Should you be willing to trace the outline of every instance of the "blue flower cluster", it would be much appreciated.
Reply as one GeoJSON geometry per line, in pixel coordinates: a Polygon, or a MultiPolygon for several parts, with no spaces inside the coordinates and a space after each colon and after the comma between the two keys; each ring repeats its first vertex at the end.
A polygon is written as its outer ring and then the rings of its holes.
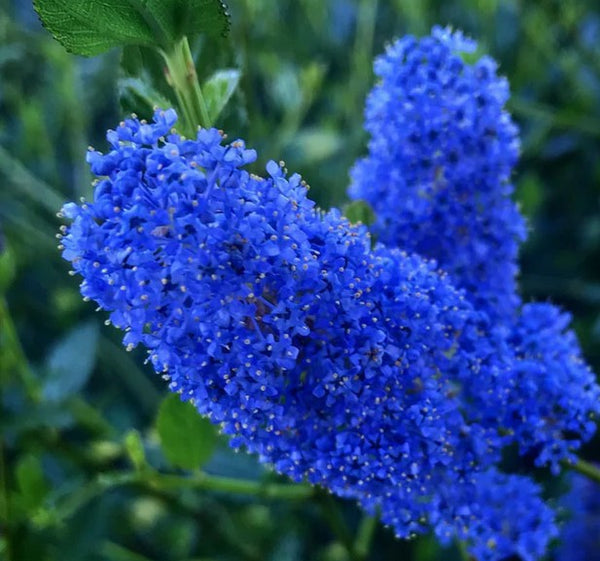
{"type": "MultiPolygon", "coordinates": [[[[71,222],[63,238],[63,255],[83,278],[81,293],[109,312],[112,323],[125,331],[124,344],[129,348],[143,344],[155,369],[169,380],[169,385],[232,436],[231,443],[255,453],[281,473],[324,486],[340,496],[357,499],[367,510],[381,509],[383,519],[402,537],[434,527],[448,538],[476,525],[478,534],[467,537],[477,544],[479,535],[493,535],[498,514],[483,517],[477,498],[481,492],[480,480],[498,459],[502,439],[495,428],[469,412],[461,386],[473,380],[487,388],[505,372],[504,357],[498,358],[487,316],[476,311],[432,261],[381,246],[372,249],[367,228],[352,225],[336,211],[325,213],[315,209],[299,176],[287,177],[280,165],[270,162],[266,179],[241,169],[256,157],[240,140],[227,145],[217,130],[200,130],[194,141],[170,132],[177,116],[171,111],[158,111],[151,125],[132,118],[107,135],[113,149],[106,155],[91,151],[87,159],[98,178],[93,203],[65,205],[63,213],[71,222]]],[[[543,544],[552,527],[549,510],[534,529],[543,544]]],[[[510,555],[515,543],[493,549],[510,555]]]]}
{"type": "Polygon", "coordinates": [[[513,355],[510,377],[511,385],[500,425],[510,431],[512,439],[519,446],[522,453],[533,454],[537,465],[550,465],[554,473],[559,473],[561,461],[576,461],[575,450],[592,437],[597,428],[595,420],[600,414],[600,388],[596,382],[596,377],[582,358],[578,341],[573,331],[568,328],[571,317],[553,305],[545,303],[531,303],[523,306],[517,321],[511,328],[508,339],[513,355]]]}
{"type": "MultiPolygon", "coordinates": [[[[510,177],[519,153],[517,131],[504,107],[509,94],[506,80],[496,75],[496,64],[486,56],[469,64],[477,45],[459,33],[435,27],[431,36],[419,40],[408,36],[393,43],[374,65],[380,79],[367,100],[365,129],[371,134],[368,155],[355,164],[349,196],[369,202],[377,217],[370,230],[384,243],[437,260],[456,286],[464,289],[474,308],[486,314],[493,326],[487,339],[503,368],[496,369],[496,377],[460,376],[464,415],[480,428],[497,429],[501,447],[514,443],[522,453],[530,455],[538,466],[549,465],[556,474],[565,460],[575,460],[574,452],[593,435],[600,410],[600,389],[593,374],[583,360],[575,334],[568,328],[570,318],[553,305],[535,303],[522,305],[516,284],[518,248],[525,237],[525,223],[511,197],[510,177]]],[[[492,519],[494,497],[514,496],[513,509],[542,513],[531,505],[540,499],[530,480],[488,472],[479,478],[481,494],[488,494],[477,520],[492,519]]],[[[534,534],[514,549],[524,558],[542,555],[534,534]]],[[[479,545],[487,540],[474,540],[472,551],[478,559],[488,558],[479,545]]],[[[462,538],[468,540],[478,526],[471,522],[462,538]]],[[[519,518],[522,531],[531,521],[525,516],[519,518]]],[[[501,549],[501,541],[490,534],[490,542],[501,549]]],[[[507,511],[495,515],[501,520],[511,517],[507,511]]],[[[504,538],[514,545],[520,540],[504,538]]]]}
{"type": "Polygon", "coordinates": [[[509,177],[518,158],[519,144],[516,127],[503,107],[509,95],[507,80],[497,77],[495,61],[485,56],[470,66],[461,57],[471,55],[476,47],[475,43],[445,29],[434,28],[432,35],[419,40],[409,35],[393,43],[384,55],[376,59],[375,71],[380,80],[367,99],[365,128],[370,133],[369,154],[354,166],[349,194],[351,198],[367,200],[375,211],[376,221],[372,230],[381,242],[436,259],[451,276],[458,287],[466,289],[478,307],[487,309],[494,319],[512,318],[520,302],[515,291],[518,245],[526,237],[524,222],[510,196],[513,190],[509,177]]]}
{"type": "MultiPolygon", "coordinates": [[[[487,471],[476,474],[471,482],[472,488],[468,489],[469,512],[466,516],[462,509],[459,517],[452,525],[440,524],[435,528],[437,536],[443,544],[451,537],[456,537],[466,543],[472,557],[478,561],[491,561],[517,555],[524,561],[533,561],[544,556],[548,542],[558,535],[553,512],[543,503],[540,487],[528,477],[505,474],[493,468],[487,471]]],[[[444,489],[448,500],[458,504],[466,498],[462,488],[444,489]]]]}
{"type": "Polygon", "coordinates": [[[473,45],[462,37],[437,30],[430,39],[400,41],[379,64],[383,81],[370,98],[371,155],[355,167],[353,192],[371,201],[382,217],[373,228],[385,245],[374,245],[366,226],[350,224],[338,211],[321,212],[307,197],[307,187],[298,175],[288,176],[282,164],[269,163],[264,178],[243,169],[257,157],[241,140],[227,143],[221,131],[200,129],[194,139],[183,138],[173,130],[177,117],[173,110],[157,110],[153,124],[129,118],[106,136],[112,149],[105,154],[90,150],[87,160],[97,178],[93,202],[65,205],[62,212],[71,223],[63,228],[62,253],[82,279],[81,293],[110,313],[110,321],[123,331],[126,348],[144,345],[154,369],[169,381],[169,386],[231,436],[231,446],[248,450],[282,474],[325,487],[337,495],[354,499],[403,537],[431,530],[444,542],[459,537],[480,561],[496,561],[517,553],[526,561],[539,558],[556,532],[553,513],[542,501],[540,488],[528,477],[503,474],[497,468],[504,446],[515,443],[538,462],[555,468],[595,431],[590,415],[598,410],[598,388],[567,325],[568,317],[549,304],[521,305],[515,285],[517,243],[524,237],[523,221],[510,198],[509,174],[517,154],[516,131],[502,108],[507,91],[489,59],[470,68],[454,52],[473,45]],[[434,161],[435,178],[425,174],[426,161],[434,161]],[[412,94],[403,99],[403,80],[410,80],[412,94]],[[414,130],[413,116],[424,134],[414,130]]]}
{"type": "Polygon", "coordinates": [[[562,498],[560,506],[566,513],[566,521],[560,532],[560,545],[554,550],[553,560],[558,561],[592,561],[598,558],[600,550],[600,491],[596,482],[591,481],[582,475],[572,473],[569,479],[570,491],[562,498]]]}
{"type": "Polygon", "coordinates": [[[502,429],[507,443],[516,442],[523,453],[534,454],[537,465],[550,465],[556,473],[562,460],[573,459],[573,452],[595,432],[593,417],[600,413],[599,391],[594,375],[582,359],[576,336],[568,329],[569,317],[550,304],[522,304],[516,285],[518,248],[525,235],[524,221],[511,198],[510,176],[517,159],[519,146],[516,127],[503,107],[509,95],[507,80],[496,76],[496,63],[486,56],[470,64],[463,59],[472,55],[477,45],[458,32],[434,27],[432,35],[419,40],[409,36],[395,42],[374,65],[380,81],[367,100],[365,128],[370,132],[369,155],[354,166],[349,196],[369,201],[377,216],[371,231],[390,247],[399,247],[437,260],[458,287],[463,288],[476,309],[486,313],[493,323],[498,354],[506,357],[506,374],[494,380],[467,380],[468,407],[484,426],[493,425],[502,429]]]}

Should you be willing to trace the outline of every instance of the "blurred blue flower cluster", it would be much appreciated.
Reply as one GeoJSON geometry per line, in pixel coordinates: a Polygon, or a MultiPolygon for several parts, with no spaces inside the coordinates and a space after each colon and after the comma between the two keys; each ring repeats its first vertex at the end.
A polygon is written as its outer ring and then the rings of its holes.
{"type": "Polygon", "coordinates": [[[518,243],[525,239],[525,223],[511,197],[513,188],[510,182],[512,169],[517,161],[519,149],[517,128],[503,107],[509,96],[508,82],[496,75],[496,62],[485,56],[470,65],[462,59],[473,56],[477,44],[456,33],[436,27],[431,35],[420,40],[408,36],[396,42],[374,64],[380,82],[368,96],[365,127],[370,136],[368,156],[357,163],[352,171],[351,197],[369,201],[377,215],[373,230],[383,243],[404,248],[436,259],[443,268],[452,274],[458,287],[464,288],[477,306],[486,309],[493,319],[512,319],[519,304],[516,285],[518,243]]]}
{"type": "Polygon", "coordinates": [[[519,144],[516,128],[504,107],[509,95],[507,80],[496,75],[496,62],[485,56],[470,64],[465,60],[474,56],[476,44],[459,33],[437,27],[421,41],[409,36],[394,43],[374,66],[381,80],[368,97],[365,128],[371,135],[368,155],[354,166],[349,196],[370,202],[377,218],[371,230],[386,246],[399,247],[438,261],[457,287],[464,289],[475,308],[486,313],[499,334],[499,352],[508,353],[511,365],[495,387],[468,381],[467,390],[483,422],[500,426],[525,453],[535,453],[537,466],[549,464],[556,473],[562,460],[575,458],[572,454],[596,429],[591,415],[598,412],[598,390],[594,376],[582,359],[576,336],[568,329],[570,318],[551,304],[522,304],[516,285],[518,244],[525,239],[525,222],[512,198],[511,172],[517,161],[519,144]]]}
{"type": "Polygon", "coordinates": [[[570,490],[561,500],[560,507],[565,510],[568,518],[561,532],[561,543],[555,550],[553,558],[557,561],[567,560],[572,561],[588,561],[596,558],[600,549],[600,494],[596,483],[579,474],[572,474],[569,479],[570,490]]]}
{"type": "Polygon", "coordinates": [[[376,66],[382,80],[368,99],[367,128],[373,136],[368,157],[356,165],[351,195],[369,200],[379,216],[372,229],[384,244],[374,245],[366,226],[350,224],[338,211],[321,212],[307,197],[307,187],[298,175],[287,176],[284,166],[270,161],[264,178],[243,169],[257,157],[239,139],[229,144],[218,130],[199,130],[195,139],[185,139],[172,130],[177,118],[174,110],[156,111],[153,124],[131,118],[106,135],[112,149],[105,155],[91,150],[87,158],[98,181],[93,202],[64,206],[63,255],[83,278],[81,293],[110,312],[110,321],[125,332],[124,345],[148,347],[150,361],[176,391],[231,436],[231,446],[245,448],[295,480],[305,479],[358,502],[404,537],[433,529],[442,542],[463,539],[479,561],[498,560],[517,553],[526,561],[540,558],[556,532],[553,513],[543,502],[539,486],[529,477],[501,473],[498,467],[504,447],[513,444],[555,470],[593,433],[600,391],[568,326],[568,317],[549,304],[521,305],[516,286],[518,244],[525,236],[524,222],[511,199],[510,175],[518,154],[517,131],[503,108],[509,90],[488,58],[468,66],[458,54],[475,46],[460,35],[437,29],[421,42],[408,37],[394,44],[376,66]]]}

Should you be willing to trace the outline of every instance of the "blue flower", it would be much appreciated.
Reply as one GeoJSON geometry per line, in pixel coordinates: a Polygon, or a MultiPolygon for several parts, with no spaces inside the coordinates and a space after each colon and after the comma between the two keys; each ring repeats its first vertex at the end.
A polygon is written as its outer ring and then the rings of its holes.
{"type": "Polygon", "coordinates": [[[464,59],[475,51],[476,44],[458,33],[435,27],[431,36],[419,40],[408,36],[396,42],[376,61],[375,70],[381,80],[368,97],[365,126],[371,137],[368,156],[355,164],[349,195],[369,201],[378,218],[371,229],[383,243],[436,259],[455,285],[465,290],[475,309],[489,315],[488,337],[475,337],[472,344],[482,356],[483,346],[488,345],[488,354],[496,354],[496,370],[489,376],[472,375],[470,370],[456,376],[462,387],[465,417],[491,433],[495,429],[503,435],[504,444],[517,443],[522,452],[533,455],[537,465],[549,465],[557,473],[561,460],[572,459],[575,451],[594,434],[600,390],[593,374],[583,360],[575,335],[568,328],[569,318],[550,305],[536,304],[522,306],[516,284],[518,246],[525,236],[524,222],[511,198],[510,177],[518,156],[518,132],[504,106],[509,94],[507,80],[496,76],[496,64],[486,56],[469,65],[464,59]]]}
{"type": "Polygon", "coordinates": [[[512,329],[508,341],[515,355],[511,375],[511,386],[507,390],[506,406],[500,425],[511,432],[513,440],[518,444],[522,452],[534,454],[537,465],[550,465],[556,474],[560,469],[560,462],[566,460],[576,460],[575,452],[596,432],[596,421],[600,413],[600,390],[594,374],[581,356],[581,350],[575,334],[569,327],[570,316],[552,304],[532,303],[523,306],[518,320],[512,329]]]}
{"type": "Polygon", "coordinates": [[[598,484],[579,474],[571,474],[569,478],[570,490],[561,500],[561,506],[566,512],[567,519],[560,533],[560,542],[552,558],[558,561],[591,561],[597,558],[600,547],[600,493],[598,484]]]}
{"type": "MultiPolygon", "coordinates": [[[[476,499],[478,473],[488,471],[498,459],[503,442],[496,425],[475,411],[475,396],[501,379],[506,367],[504,355],[498,358],[488,315],[477,311],[434,262],[396,249],[373,245],[365,227],[351,225],[337,210],[321,213],[307,197],[307,190],[299,175],[287,176],[281,165],[269,162],[265,179],[242,169],[256,157],[240,140],[227,144],[217,130],[200,130],[195,139],[186,139],[171,131],[177,117],[173,111],[158,111],[152,125],[131,118],[107,134],[112,150],[106,154],[91,151],[87,158],[98,179],[93,202],[65,205],[63,213],[72,223],[64,228],[63,255],[82,278],[81,292],[109,312],[112,324],[125,331],[124,344],[130,349],[142,343],[155,370],[167,379],[170,387],[230,435],[233,448],[244,447],[281,473],[325,487],[337,495],[354,499],[371,512],[380,507],[383,519],[401,537],[452,523],[476,499]]],[[[463,521],[467,526],[482,523],[477,514],[463,521]]]]}
{"type": "Polygon", "coordinates": [[[436,259],[458,287],[466,289],[478,309],[486,310],[495,319],[513,318],[519,303],[515,281],[518,270],[516,262],[519,244],[525,237],[524,221],[510,196],[513,190],[510,179],[519,151],[517,130],[504,106],[509,94],[507,81],[497,76],[495,62],[487,56],[470,65],[462,59],[474,51],[476,44],[460,35],[441,28],[434,28],[431,36],[418,40],[410,36],[397,40],[375,63],[375,71],[380,80],[367,99],[365,127],[371,136],[367,156],[354,166],[349,196],[369,202],[377,215],[372,230],[383,243],[436,259]]]}
{"type": "MultiPolygon", "coordinates": [[[[534,561],[544,556],[551,540],[558,535],[554,512],[543,501],[540,487],[528,477],[504,474],[494,469],[475,475],[468,495],[469,499],[450,524],[442,524],[436,528],[436,534],[443,541],[448,540],[448,530],[454,530],[454,535],[466,543],[470,554],[479,561],[489,561],[517,556],[524,561],[534,561]]],[[[451,489],[451,499],[460,504],[460,495],[464,489],[451,489]]]]}

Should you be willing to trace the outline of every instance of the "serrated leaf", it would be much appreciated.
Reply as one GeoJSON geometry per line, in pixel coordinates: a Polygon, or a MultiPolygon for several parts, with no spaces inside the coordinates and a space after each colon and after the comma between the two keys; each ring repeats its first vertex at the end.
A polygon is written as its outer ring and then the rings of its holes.
{"type": "Polygon", "coordinates": [[[80,325],[71,331],[53,347],[48,356],[45,364],[46,376],[43,382],[42,394],[45,400],[51,402],[60,402],[81,390],[89,378],[95,364],[98,339],[98,324],[91,321],[80,325]]]}
{"type": "Polygon", "coordinates": [[[48,484],[45,479],[41,464],[38,458],[32,455],[27,455],[18,462],[15,472],[19,490],[24,502],[24,506],[29,510],[37,509],[41,505],[49,490],[48,484]]]}
{"type": "Polygon", "coordinates": [[[209,35],[218,35],[225,36],[229,33],[230,23],[227,5],[222,0],[145,0],[146,6],[152,13],[163,29],[167,30],[171,38],[175,39],[184,35],[191,36],[202,33],[209,35]]]}
{"type": "Polygon", "coordinates": [[[69,52],[85,56],[94,56],[115,47],[130,45],[158,46],[165,48],[184,35],[203,33],[211,35],[226,35],[229,29],[229,17],[226,5],[219,0],[101,0],[34,0],[34,6],[44,26],[69,52]]]}
{"type": "Polygon", "coordinates": [[[240,71],[235,69],[223,69],[215,72],[211,77],[207,79],[202,88],[203,94],[211,121],[214,123],[235,91],[239,83],[241,75],[240,71]]]}
{"type": "Polygon", "coordinates": [[[217,435],[216,428],[206,419],[200,416],[191,403],[181,401],[178,395],[172,394],[164,399],[160,406],[157,421],[157,428],[163,451],[169,462],[178,467],[191,470],[199,468],[211,458],[217,442],[217,435]]]}
{"type": "Polygon", "coordinates": [[[375,215],[373,210],[367,202],[363,200],[357,200],[347,204],[344,208],[344,214],[351,223],[361,223],[367,225],[371,225],[375,219],[375,215]]]}
{"type": "Polygon", "coordinates": [[[34,0],[34,7],[43,25],[69,52],[85,56],[97,55],[112,48],[129,44],[151,44],[156,43],[155,35],[135,0],[75,0],[34,0]]]}

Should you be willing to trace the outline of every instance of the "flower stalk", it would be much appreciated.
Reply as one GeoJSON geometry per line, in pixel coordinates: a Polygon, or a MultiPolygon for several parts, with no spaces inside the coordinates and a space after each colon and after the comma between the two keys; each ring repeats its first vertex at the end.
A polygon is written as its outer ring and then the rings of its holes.
{"type": "Polygon", "coordinates": [[[591,463],[581,459],[576,460],[578,461],[572,462],[564,462],[566,467],[583,475],[589,479],[595,482],[600,484],[600,469],[591,463]]]}
{"type": "Polygon", "coordinates": [[[188,39],[185,35],[181,40],[177,41],[170,50],[160,50],[166,65],[165,73],[167,81],[174,91],[185,120],[185,130],[188,135],[193,136],[195,131],[198,126],[209,128],[212,124],[206,103],[199,83],[195,65],[188,39]]]}

